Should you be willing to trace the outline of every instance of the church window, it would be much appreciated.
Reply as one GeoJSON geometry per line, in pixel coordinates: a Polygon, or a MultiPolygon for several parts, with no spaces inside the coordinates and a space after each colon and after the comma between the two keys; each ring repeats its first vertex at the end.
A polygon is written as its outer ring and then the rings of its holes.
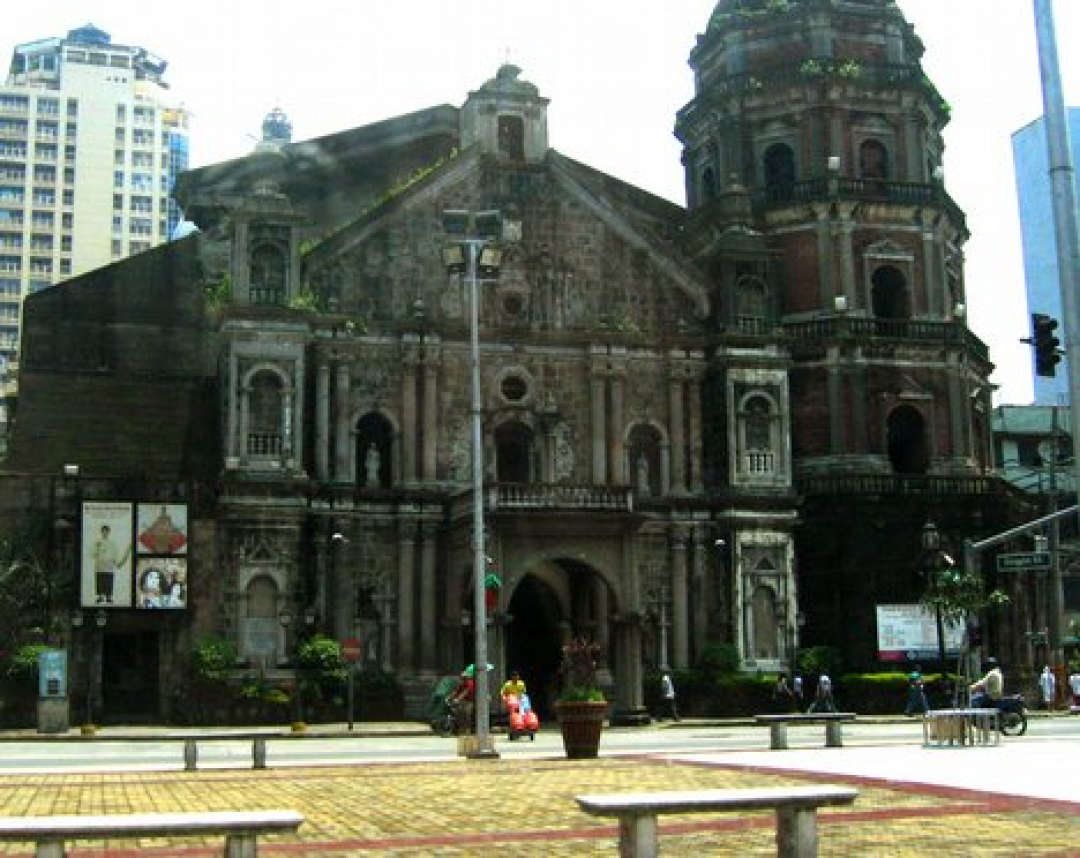
{"type": "Polygon", "coordinates": [[[767,292],[765,284],[760,278],[752,277],[741,277],[737,283],[735,292],[736,304],[736,323],[740,332],[760,334],[765,332],[767,317],[767,292]]]}
{"type": "Polygon", "coordinates": [[[501,381],[500,390],[503,397],[507,402],[517,403],[524,400],[528,392],[528,386],[524,379],[516,375],[508,375],[501,381]]]}
{"type": "Polygon", "coordinates": [[[860,144],[859,159],[860,176],[865,179],[887,179],[889,174],[888,154],[884,144],[875,139],[867,139],[860,144]]]}
{"type": "Polygon", "coordinates": [[[534,459],[533,433],[527,426],[516,420],[501,424],[495,431],[494,438],[496,453],[496,478],[500,483],[527,483],[535,481],[537,469],[534,459]]]}
{"type": "Polygon", "coordinates": [[[888,456],[894,472],[901,474],[923,474],[927,472],[929,461],[928,445],[925,421],[921,412],[913,406],[904,405],[891,410],[887,420],[887,446],[888,456]]]}
{"type": "Polygon", "coordinates": [[[790,200],[794,194],[795,174],[795,164],[794,153],[788,145],[781,143],[777,143],[768,147],[764,156],[764,173],[765,187],[767,198],[773,202],[781,202],[790,200]]]}
{"type": "Polygon", "coordinates": [[[252,304],[280,305],[285,304],[287,275],[287,266],[285,254],[282,248],[273,244],[261,244],[253,250],[251,255],[250,276],[250,291],[252,304]]]}
{"type": "Polygon", "coordinates": [[[710,201],[716,198],[717,194],[717,188],[715,176],[715,172],[712,167],[707,167],[703,173],[703,196],[705,201],[710,201]]]}
{"type": "Polygon", "coordinates": [[[881,265],[875,269],[871,278],[871,305],[874,316],[879,320],[886,321],[906,320],[910,318],[910,304],[906,277],[900,269],[893,265],[881,265]]]}
{"type": "Polygon", "coordinates": [[[500,116],[498,122],[498,142],[499,154],[505,158],[515,161],[524,161],[525,157],[524,144],[524,123],[522,117],[512,116],[500,116]]]}
{"type": "Polygon", "coordinates": [[[268,371],[261,371],[252,380],[248,396],[248,421],[247,454],[253,457],[278,457],[283,453],[284,443],[284,393],[281,379],[275,373],[268,371]]]}
{"type": "Polygon", "coordinates": [[[770,397],[760,391],[748,395],[742,400],[738,413],[738,440],[740,460],[739,467],[743,474],[749,477],[771,476],[776,472],[780,425],[778,410],[770,397]]]}

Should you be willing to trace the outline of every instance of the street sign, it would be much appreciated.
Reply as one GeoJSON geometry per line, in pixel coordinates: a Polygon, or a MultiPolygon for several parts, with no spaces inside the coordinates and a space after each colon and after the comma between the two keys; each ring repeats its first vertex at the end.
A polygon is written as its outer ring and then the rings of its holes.
{"type": "Polygon", "coordinates": [[[346,638],[341,641],[341,648],[342,656],[346,661],[353,662],[359,661],[361,656],[362,651],[361,642],[355,638],[346,638]]]}
{"type": "Polygon", "coordinates": [[[1004,571],[1046,570],[1050,568],[1050,553],[1043,551],[1010,553],[997,555],[997,570],[1004,571]]]}

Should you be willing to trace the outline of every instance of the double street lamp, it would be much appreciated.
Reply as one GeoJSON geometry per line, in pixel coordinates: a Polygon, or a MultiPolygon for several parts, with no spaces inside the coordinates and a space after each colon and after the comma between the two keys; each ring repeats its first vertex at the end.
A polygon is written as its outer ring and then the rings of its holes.
{"type": "Polygon", "coordinates": [[[473,530],[472,540],[473,558],[475,709],[476,746],[467,756],[490,757],[497,756],[490,734],[490,689],[485,594],[486,558],[483,498],[482,403],[479,362],[479,284],[481,279],[495,279],[501,262],[501,250],[497,244],[502,230],[501,212],[495,211],[446,210],[443,214],[443,229],[452,240],[442,250],[443,261],[449,273],[464,277],[468,287],[470,337],[473,530]]]}

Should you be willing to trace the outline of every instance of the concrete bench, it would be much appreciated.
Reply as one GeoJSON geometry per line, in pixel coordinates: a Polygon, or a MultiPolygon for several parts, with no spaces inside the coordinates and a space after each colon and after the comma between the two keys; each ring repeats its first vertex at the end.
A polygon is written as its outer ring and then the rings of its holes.
{"type": "Polygon", "coordinates": [[[817,809],[824,806],[851,805],[859,794],[855,788],[822,785],[767,788],[583,795],[575,797],[581,809],[594,816],[615,817],[619,823],[619,855],[623,858],[652,858],[658,854],[657,819],[659,814],[736,812],[775,809],[777,855],[804,858],[817,855],[817,809]]]}
{"type": "MultiPolygon", "coordinates": [[[[203,741],[222,741],[232,739],[243,739],[252,738],[252,768],[257,769],[265,769],[267,766],[266,735],[257,734],[252,736],[247,735],[239,736],[218,735],[201,737],[203,741]]],[[[198,739],[189,737],[184,740],[183,752],[184,768],[188,771],[196,771],[198,764],[198,739]]]]}
{"type": "Polygon", "coordinates": [[[756,723],[770,727],[770,748],[774,750],[779,749],[788,749],[787,728],[790,725],[825,723],[825,747],[842,747],[842,723],[854,721],[856,717],[855,713],[835,712],[815,713],[766,714],[754,716],[756,723]]]}
{"type": "Polygon", "coordinates": [[[0,817],[0,842],[36,842],[36,858],[65,858],[65,842],[79,840],[108,840],[126,838],[225,835],[224,855],[228,858],[254,858],[257,854],[257,838],[260,834],[295,832],[305,819],[300,814],[289,809],[247,812],[144,813],[127,815],[70,815],[18,817],[0,817]]]}
{"type": "Polygon", "coordinates": [[[999,727],[999,711],[995,708],[956,708],[958,709],[932,710],[925,713],[923,724],[923,746],[940,746],[995,745],[1000,742],[999,727]]]}

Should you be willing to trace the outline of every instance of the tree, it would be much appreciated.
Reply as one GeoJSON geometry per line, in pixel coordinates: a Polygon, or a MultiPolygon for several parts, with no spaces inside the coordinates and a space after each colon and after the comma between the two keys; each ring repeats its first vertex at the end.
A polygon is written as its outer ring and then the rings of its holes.
{"type": "Polygon", "coordinates": [[[6,619],[0,626],[0,653],[10,654],[26,643],[49,642],[56,631],[54,609],[58,604],[66,604],[74,585],[69,581],[60,581],[47,564],[42,547],[46,543],[45,534],[46,520],[42,517],[0,534],[0,615],[6,619]]]}

